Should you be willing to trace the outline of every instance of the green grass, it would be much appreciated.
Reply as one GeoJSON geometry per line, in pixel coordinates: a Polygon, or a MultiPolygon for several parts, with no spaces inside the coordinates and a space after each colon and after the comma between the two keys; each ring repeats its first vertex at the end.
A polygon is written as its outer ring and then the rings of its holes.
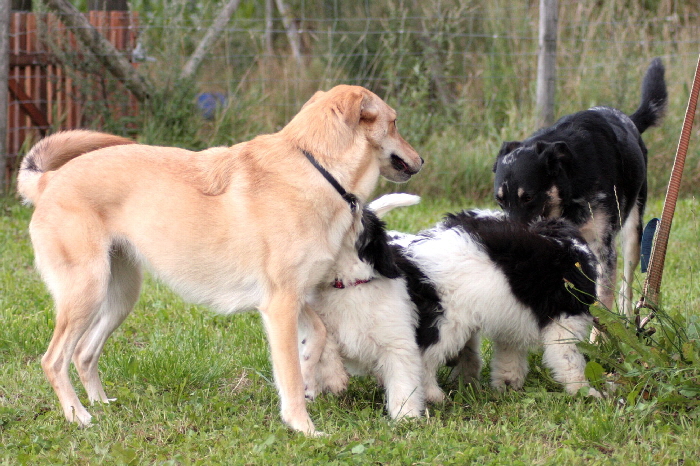
{"type": "MultiPolygon", "coordinates": [[[[65,422],[54,394],[38,364],[51,336],[53,317],[51,300],[33,267],[27,228],[31,210],[6,197],[0,200],[0,462],[6,464],[343,464],[366,463],[399,464],[612,464],[674,464],[697,461],[699,428],[696,392],[683,391],[685,398],[661,404],[658,398],[670,389],[698,388],[698,360],[673,356],[661,342],[647,351],[657,359],[642,362],[608,345],[588,354],[607,371],[619,362],[619,392],[603,401],[565,395],[540,365],[540,354],[532,354],[531,372],[523,391],[498,394],[486,387],[445,386],[449,394],[445,403],[430,407],[428,418],[395,423],[383,411],[383,391],[369,378],[353,378],[348,391],[340,396],[323,395],[308,407],[311,415],[324,437],[308,438],[288,430],[280,421],[265,338],[259,317],[254,313],[223,317],[183,302],[168,289],[148,278],[136,310],[108,341],[100,367],[108,395],[118,399],[113,404],[88,408],[96,416],[94,426],[82,430],[65,422]],[[631,396],[642,381],[649,390],[631,396]]],[[[683,199],[677,207],[662,288],[665,309],[691,329],[698,318],[699,200],[683,199]]],[[[392,212],[388,217],[389,227],[411,231],[431,225],[446,211],[475,205],[469,201],[425,200],[421,205],[392,212]]],[[[661,201],[651,201],[647,216],[660,215],[661,201]]],[[[689,351],[697,349],[697,333],[688,335],[689,351]]]]}

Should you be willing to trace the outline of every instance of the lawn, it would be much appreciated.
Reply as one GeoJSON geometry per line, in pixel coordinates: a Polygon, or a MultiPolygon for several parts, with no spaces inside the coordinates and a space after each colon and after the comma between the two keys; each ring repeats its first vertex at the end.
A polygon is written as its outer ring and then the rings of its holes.
{"type": "MultiPolygon", "coordinates": [[[[100,366],[107,393],[118,400],[107,406],[93,406],[94,425],[83,430],[65,422],[56,398],[38,363],[51,337],[53,315],[51,299],[34,268],[27,227],[32,211],[10,198],[0,200],[0,463],[7,464],[339,464],[366,463],[393,464],[612,464],[692,464],[699,456],[700,425],[698,403],[697,323],[700,304],[699,268],[700,200],[693,198],[681,200],[676,210],[662,287],[662,303],[675,331],[684,334],[683,350],[666,352],[663,341],[636,340],[654,360],[640,361],[625,353],[627,346],[612,345],[587,351],[607,371],[614,366],[624,373],[617,390],[603,400],[566,396],[542,367],[537,352],[531,356],[531,371],[523,391],[500,394],[484,387],[444,386],[450,395],[444,403],[430,407],[426,418],[394,423],[383,412],[383,391],[369,378],[354,378],[343,396],[324,395],[308,406],[312,418],[325,436],[310,439],[287,429],[281,422],[262,324],[256,312],[224,317],[184,302],[162,285],[147,277],[138,307],[107,343],[100,366]]],[[[386,217],[390,228],[412,231],[431,225],[446,211],[475,206],[467,201],[430,200],[421,205],[393,212],[386,217]]],[[[652,200],[645,217],[661,216],[661,199],[652,200]]],[[[485,357],[489,359],[489,345],[484,343],[485,357]]],[[[640,291],[643,277],[640,273],[637,287],[640,291]]],[[[662,335],[664,322],[656,321],[662,335]]]]}

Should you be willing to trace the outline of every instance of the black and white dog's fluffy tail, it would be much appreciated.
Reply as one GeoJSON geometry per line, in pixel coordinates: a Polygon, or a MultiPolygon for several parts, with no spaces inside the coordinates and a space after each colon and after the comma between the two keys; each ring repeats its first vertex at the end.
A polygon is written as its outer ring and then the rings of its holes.
{"type": "Polygon", "coordinates": [[[390,193],[382,196],[369,203],[367,206],[369,210],[373,212],[381,219],[386,213],[395,208],[414,205],[420,203],[420,196],[406,193],[390,193]]]}
{"type": "Polygon", "coordinates": [[[668,97],[664,76],[665,72],[661,59],[657,57],[651,63],[643,79],[641,100],[639,108],[629,117],[637,128],[640,134],[647,130],[649,127],[654,126],[659,123],[665,114],[668,97]]]}

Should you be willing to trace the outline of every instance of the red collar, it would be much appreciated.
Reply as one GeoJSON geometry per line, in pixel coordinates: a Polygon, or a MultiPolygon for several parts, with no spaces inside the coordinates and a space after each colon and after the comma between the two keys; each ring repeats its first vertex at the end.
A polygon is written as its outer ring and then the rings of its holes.
{"type": "Polygon", "coordinates": [[[332,284],[331,286],[334,288],[339,289],[343,289],[347,287],[345,286],[356,286],[370,282],[373,278],[365,279],[359,279],[347,285],[341,280],[337,278],[336,278],[332,284]]]}

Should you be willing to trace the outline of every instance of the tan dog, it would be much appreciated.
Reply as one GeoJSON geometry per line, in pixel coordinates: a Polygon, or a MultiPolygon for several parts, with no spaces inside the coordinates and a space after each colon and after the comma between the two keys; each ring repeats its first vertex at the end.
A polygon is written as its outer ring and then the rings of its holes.
{"type": "Polygon", "coordinates": [[[291,428],[311,434],[315,428],[306,410],[297,345],[297,319],[312,288],[325,278],[340,249],[357,235],[361,205],[374,188],[380,174],[392,181],[404,182],[421,169],[422,159],[396,130],[396,112],[377,96],[362,87],[342,85],[314,95],[281,131],[226,148],[213,148],[197,153],[177,148],[140,145],[120,137],[89,131],[60,132],[39,142],[23,160],[17,188],[25,200],[36,205],[30,228],[37,266],[56,302],[55,332],[41,365],[57,394],[67,419],[88,426],[92,417],[79,401],[68,375],[72,358],[90,401],[108,402],[96,366],[106,340],[130,313],[139,295],[143,265],[186,298],[226,314],[256,308],[261,312],[269,340],[274,374],[281,400],[281,417],[291,428]]]}

